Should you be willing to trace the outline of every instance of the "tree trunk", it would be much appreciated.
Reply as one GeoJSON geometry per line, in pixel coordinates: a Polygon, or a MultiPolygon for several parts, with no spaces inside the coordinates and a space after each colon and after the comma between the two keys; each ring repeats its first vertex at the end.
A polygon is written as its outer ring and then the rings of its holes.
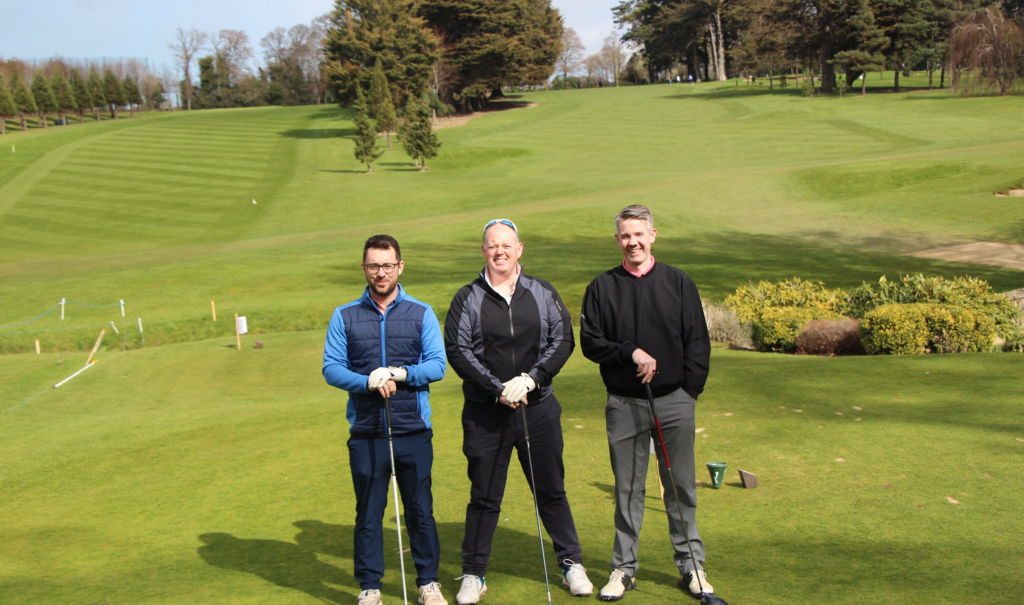
{"type": "Polygon", "coordinates": [[[770,90],[774,90],[773,78],[773,74],[771,70],[768,71],[768,72],[770,83],[770,90]]]}
{"type": "Polygon", "coordinates": [[[0,117],[0,135],[5,135],[6,133],[6,118],[2,117],[0,117]]]}
{"type": "Polygon", "coordinates": [[[895,70],[894,83],[894,92],[900,92],[899,82],[900,72],[900,67],[901,66],[897,65],[897,69],[895,70]]]}
{"type": "Polygon", "coordinates": [[[368,169],[367,174],[371,174],[373,173],[372,168],[370,162],[367,162],[367,167],[368,169]]]}
{"type": "Polygon", "coordinates": [[[717,55],[717,51],[716,34],[714,30],[713,24],[709,24],[706,26],[710,36],[710,48],[708,52],[709,59],[708,64],[708,70],[709,78],[713,80],[718,80],[717,69],[718,64],[717,55]]]}
{"type": "Polygon", "coordinates": [[[426,171],[427,167],[426,168],[425,157],[421,157],[420,160],[420,171],[426,171]]]}
{"type": "Polygon", "coordinates": [[[109,107],[111,118],[112,119],[118,119],[115,106],[112,104],[110,104],[109,107]]]}
{"type": "Polygon", "coordinates": [[[94,113],[95,119],[98,123],[100,120],[99,109],[98,108],[94,108],[94,113]]]}
{"type": "Polygon", "coordinates": [[[715,25],[717,29],[717,43],[718,47],[716,52],[718,63],[716,68],[717,78],[720,81],[727,81],[725,60],[724,37],[721,21],[720,8],[715,11],[715,25]]]}
{"type": "Polygon", "coordinates": [[[865,72],[854,69],[847,69],[845,75],[846,82],[847,86],[852,88],[853,83],[856,81],[861,74],[865,74],[865,72]]]}
{"type": "Polygon", "coordinates": [[[822,44],[819,57],[821,73],[821,85],[820,89],[822,93],[832,93],[835,89],[835,76],[834,69],[831,63],[832,55],[831,49],[832,45],[831,41],[827,41],[822,44]]]}
{"type": "Polygon", "coordinates": [[[85,123],[84,122],[84,110],[79,110],[78,112],[79,124],[85,123]]]}
{"type": "Polygon", "coordinates": [[[933,87],[933,74],[934,70],[931,62],[929,60],[928,65],[928,83],[929,81],[928,87],[930,91],[933,87]]]}
{"type": "Polygon", "coordinates": [[[46,115],[41,112],[39,115],[40,115],[40,122],[45,130],[48,126],[46,115]]]}
{"type": "Polygon", "coordinates": [[[133,118],[135,109],[134,110],[134,105],[130,104],[129,103],[130,113],[130,117],[133,118]]]}
{"type": "Polygon", "coordinates": [[[940,80],[939,87],[940,89],[944,87],[945,68],[945,64],[943,63],[941,64],[940,65],[940,80]]]}
{"type": "Polygon", "coordinates": [[[862,88],[861,96],[865,96],[866,94],[866,78],[862,78],[861,80],[862,88]]]}
{"type": "Polygon", "coordinates": [[[21,120],[21,125],[22,131],[27,131],[27,119],[25,115],[26,114],[20,114],[21,120]]]}

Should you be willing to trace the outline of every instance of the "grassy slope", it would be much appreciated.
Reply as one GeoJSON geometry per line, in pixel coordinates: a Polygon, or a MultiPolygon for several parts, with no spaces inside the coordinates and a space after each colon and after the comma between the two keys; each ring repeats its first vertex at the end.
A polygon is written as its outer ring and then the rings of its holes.
{"type": "MultiPolygon", "coordinates": [[[[941,93],[810,99],[729,84],[571,91],[527,96],[542,106],[483,118],[461,128],[442,131],[443,152],[426,174],[413,170],[399,147],[384,155],[374,176],[363,175],[351,154],[351,123],[336,108],[276,108],[157,115],[11,136],[19,153],[0,157],[0,294],[7,302],[2,325],[36,316],[61,298],[99,304],[127,300],[130,314],[148,322],[151,344],[214,336],[230,329],[209,322],[209,299],[216,299],[223,314],[247,313],[255,330],[304,329],[322,322],[336,302],[354,296],[361,280],[354,259],[368,233],[387,230],[404,242],[409,267],[406,277],[421,297],[444,311],[453,290],[480,267],[475,245],[480,223],[503,214],[523,225],[527,268],[556,282],[569,306],[575,308],[589,279],[617,259],[609,238],[609,218],[625,204],[641,200],[657,210],[660,258],[685,267],[710,298],[720,299],[746,281],[799,275],[844,287],[897,272],[970,273],[987,278],[1001,291],[1021,286],[1020,272],[905,257],[901,253],[938,244],[978,239],[1024,242],[1024,209],[1015,198],[994,198],[990,192],[1019,180],[1023,151],[1018,99],[960,99],[941,93]]],[[[45,349],[89,345],[97,328],[60,335],[53,315],[33,328],[52,332],[41,337],[45,349]]],[[[67,326],[98,326],[120,317],[78,310],[67,326]]],[[[28,334],[17,342],[22,351],[32,343],[28,334]]]]}

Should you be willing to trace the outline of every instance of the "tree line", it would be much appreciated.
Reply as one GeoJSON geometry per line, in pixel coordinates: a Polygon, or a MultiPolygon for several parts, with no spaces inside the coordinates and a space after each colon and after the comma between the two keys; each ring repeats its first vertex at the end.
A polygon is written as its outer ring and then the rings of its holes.
{"type": "Polygon", "coordinates": [[[100,121],[100,111],[108,111],[110,119],[118,119],[118,111],[127,106],[132,118],[136,109],[147,103],[153,108],[160,108],[165,101],[162,83],[153,80],[152,75],[134,65],[129,71],[122,63],[104,67],[102,75],[95,65],[89,67],[73,66],[59,59],[50,62],[41,69],[34,69],[31,78],[27,78],[29,67],[19,60],[0,61],[0,135],[6,134],[6,119],[19,119],[21,130],[27,130],[29,116],[37,117],[37,125],[46,128],[52,124],[69,124],[68,114],[75,114],[81,124],[87,113],[93,114],[95,120],[100,121]],[[140,82],[143,78],[148,95],[144,98],[140,82]],[[123,76],[117,72],[126,72],[123,76]]]}
{"type": "Polygon", "coordinates": [[[940,88],[945,85],[947,74],[954,89],[977,90],[992,86],[1002,95],[1024,71],[1024,0],[621,0],[612,10],[617,23],[626,30],[621,39],[637,47],[651,73],[668,74],[680,66],[699,80],[726,80],[729,74],[767,74],[771,85],[775,76],[800,68],[820,77],[820,92],[830,92],[851,86],[869,71],[894,70],[893,91],[900,91],[900,75],[912,69],[925,69],[932,88],[937,70],[940,88]]]}

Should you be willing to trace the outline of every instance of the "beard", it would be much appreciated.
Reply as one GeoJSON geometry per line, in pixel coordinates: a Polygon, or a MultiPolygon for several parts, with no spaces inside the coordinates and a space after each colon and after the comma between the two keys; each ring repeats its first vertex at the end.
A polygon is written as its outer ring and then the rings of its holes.
{"type": "Polygon", "coordinates": [[[382,287],[381,285],[376,282],[371,283],[371,287],[378,296],[385,297],[390,296],[394,292],[398,285],[398,281],[396,280],[392,282],[389,282],[382,287]]]}

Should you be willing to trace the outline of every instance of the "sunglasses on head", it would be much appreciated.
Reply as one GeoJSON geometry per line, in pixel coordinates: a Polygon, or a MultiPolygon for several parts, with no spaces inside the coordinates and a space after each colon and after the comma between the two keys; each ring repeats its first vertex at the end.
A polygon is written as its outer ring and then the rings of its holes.
{"type": "Polygon", "coordinates": [[[487,229],[496,224],[502,224],[511,228],[518,233],[518,230],[516,226],[511,220],[505,219],[496,219],[492,220],[485,224],[484,231],[485,233],[487,229]]]}

